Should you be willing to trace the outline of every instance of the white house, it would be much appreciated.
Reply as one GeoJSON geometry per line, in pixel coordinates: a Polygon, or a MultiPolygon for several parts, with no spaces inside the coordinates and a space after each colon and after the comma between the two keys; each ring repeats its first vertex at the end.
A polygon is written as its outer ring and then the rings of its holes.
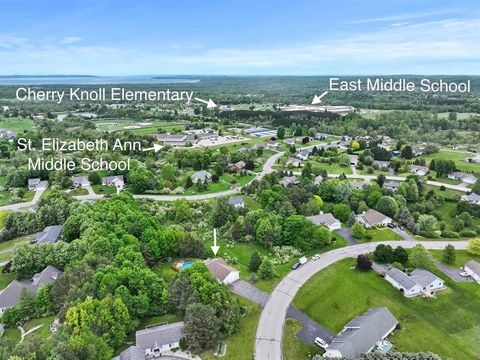
{"type": "Polygon", "coordinates": [[[232,197],[228,199],[228,203],[236,208],[244,208],[245,204],[245,202],[243,198],[239,197],[232,197]]]}
{"type": "Polygon", "coordinates": [[[124,180],[123,174],[118,176],[112,176],[104,177],[102,180],[102,185],[107,186],[115,186],[117,190],[117,192],[122,191],[125,185],[124,180]]]}
{"type": "Polygon", "coordinates": [[[72,179],[73,186],[77,188],[81,188],[85,187],[90,186],[90,181],[88,180],[88,176],[73,176],[72,179]]]}
{"type": "Polygon", "coordinates": [[[212,177],[211,173],[205,170],[200,170],[192,175],[191,178],[193,183],[201,182],[210,181],[212,177]]]}
{"type": "Polygon", "coordinates": [[[372,308],[362,315],[356,317],[346,324],[344,328],[331,342],[325,352],[324,358],[343,358],[352,359],[360,357],[361,355],[379,349],[390,348],[393,346],[387,341],[387,337],[396,329],[398,322],[389,310],[383,306],[376,308],[372,308]]]}
{"type": "Polygon", "coordinates": [[[450,179],[459,180],[459,181],[470,184],[476,184],[474,183],[478,180],[477,179],[474,175],[461,172],[453,172],[448,175],[449,180],[450,179]]]}
{"type": "Polygon", "coordinates": [[[306,150],[303,150],[301,151],[297,154],[296,155],[297,158],[303,160],[308,160],[309,154],[310,156],[310,151],[306,150]]]}
{"type": "Polygon", "coordinates": [[[379,169],[385,170],[389,168],[391,162],[387,161],[374,160],[373,164],[378,166],[379,169]]]}
{"type": "Polygon", "coordinates": [[[308,216],[307,219],[314,223],[316,225],[322,225],[326,227],[330,230],[332,231],[341,229],[342,227],[341,221],[335,218],[332,213],[325,213],[325,215],[322,211],[320,214],[312,216],[308,216]]]}
{"type": "Polygon", "coordinates": [[[28,187],[30,191],[44,190],[45,189],[48,187],[48,181],[43,181],[39,178],[35,178],[33,179],[29,179],[28,182],[28,187]]]}
{"type": "Polygon", "coordinates": [[[285,165],[287,166],[292,165],[294,167],[301,167],[302,165],[302,161],[299,159],[293,157],[289,157],[286,162],[285,165]]]}
{"type": "Polygon", "coordinates": [[[473,260],[470,260],[464,267],[464,271],[469,274],[469,276],[473,278],[476,282],[480,284],[480,263],[477,262],[473,260]]]}
{"type": "Polygon", "coordinates": [[[349,157],[350,165],[355,166],[357,166],[359,161],[359,156],[357,155],[349,155],[349,157]]]}
{"type": "Polygon", "coordinates": [[[284,178],[279,182],[282,186],[286,187],[289,185],[298,185],[300,182],[297,178],[296,176],[289,176],[284,178]]]}
{"type": "MultiPolygon", "coordinates": [[[[149,327],[142,330],[136,331],[135,335],[136,339],[136,345],[131,347],[125,351],[137,354],[142,354],[139,349],[143,350],[143,359],[148,359],[160,357],[164,352],[179,348],[180,339],[185,336],[183,332],[184,325],[183,321],[169,324],[149,327]]],[[[128,359],[127,354],[120,355],[120,359],[128,359]]],[[[137,359],[134,357],[130,357],[130,359],[137,359]]]]}
{"type": "Polygon", "coordinates": [[[392,219],[389,217],[373,209],[369,209],[368,211],[364,212],[363,213],[356,216],[356,221],[360,222],[364,227],[369,228],[373,227],[374,226],[386,226],[391,223],[392,223],[392,219]]]}
{"type": "Polygon", "coordinates": [[[410,173],[412,173],[421,176],[425,176],[429,171],[428,167],[424,166],[414,165],[410,165],[409,169],[410,173]]]}
{"type": "Polygon", "coordinates": [[[397,191],[400,185],[398,182],[392,181],[388,181],[383,184],[383,188],[390,191],[395,192],[397,191]]]}
{"type": "Polygon", "coordinates": [[[226,285],[231,284],[236,281],[240,278],[239,271],[227,264],[223,258],[215,258],[213,259],[208,259],[204,261],[209,270],[216,279],[220,282],[226,285]]]}
{"type": "Polygon", "coordinates": [[[385,274],[385,279],[404,294],[407,297],[412,297],[424,294],[431,294],[436,291],[445,289],[444,281],[429,271],[422,269],[416,269],[409,275],[396,268],[392,267],[385,274]]]}
{"type": "Polygon", "coordinates": [[[476,205],[480,205],[480,195],[477,194],[472,192],[471,194],[463,195],[462,194],[461,199],[462,201],[466,201],[468,202],[476,205]]]}

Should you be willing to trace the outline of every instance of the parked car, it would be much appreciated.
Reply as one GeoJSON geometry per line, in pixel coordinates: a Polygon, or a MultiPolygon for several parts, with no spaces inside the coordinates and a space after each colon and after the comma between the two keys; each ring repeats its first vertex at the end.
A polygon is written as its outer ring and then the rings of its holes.
{"type": "Polygon", "coordinates": [[[298,263],[293,264],[292,266],[292,270],[295,270],[299,268],[302,264],[301,264],[297,262],[298,263]]]}
{"type": "Polygon", "coordinates": [[[387,223],[387,227],[393,229],[394,228],[394,224],[393,223],[389,223],[388,225],[387,223]]]}
{"type": "Polygon", "coordinates": [[[320,258],[320,254],[314,254],[316,255],[312,256],[312,261],[318,260],[320,258]]]}
{"type": "Polygon", "coordinates": [[[316,337],[315,342],[316,345],[324,349],[327,349],[329,345],[322,339],[320,337],[316,337]]]}
{"type": "Polygon", "coordinates": [[[302,266],[304,264],[308,261],[307,257],[301,257],[300,259],[299,257],[299,262],[302,266]]]}
{"type": "Polygon", "coordinates": [[[469,277],[470,276],[467,272],[463,271],[458,274],[463,277],[469,277]]]}

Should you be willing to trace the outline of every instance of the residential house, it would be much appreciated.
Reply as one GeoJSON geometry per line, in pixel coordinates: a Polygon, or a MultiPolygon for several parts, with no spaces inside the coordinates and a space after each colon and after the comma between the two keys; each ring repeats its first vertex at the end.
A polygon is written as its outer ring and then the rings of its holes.
{"type": "Polygon", "coordinates": [[[398,324],[397,320],[387,308],[383,307],[372,308],[362,315],[356,317],[346,324],[344,328],[332,341],[326,350],[324,358],[346,358],[350,359],[357,358],[366,353],[377,350],[387,351],[393,346],[386,339],[396,328],[398,324]]]}
{"type": "Polygon", "coordinates": [[[290,176],[282,179],[279,183],[285,187],[286,187],[289,185],[298,185],[300,182],[297,178],[296,176],[290,176]]]}
{"type": "Polygon", "coordinates": [[[81,188],[90,186],[90,182],[88,178],[88,176],[73,176],[72,179],[73,186],[77,188],[81,188]]]}
{"type": "Polygon", "coordinates": [[[193,183],[209,181],[211,181],[212,175],[208,171],[204,170],[200,170],[192,175],[191,178],[193,183]]]}
{"type": "Polygon", "coordinates": [[[464,158],[463,160],[468,163],[480,163],[480,157],[478,154],[476,157],[470,158],[464,158]]]}
{"type": "Polygon", "coordinates": [[[453,172],[448,175],[449,180],[450,179],[458,180],[460,181],[469,184],[476,184],[474,183],[478,180],[477,179],[474,175],[461,172],[453,172]]]}
{"type": "Polygon", "coordinates": [[[136,331],[135,335],[136,339],[136,345],[129,347],[120,354],[120,360],[142,360],[160,358],[164,352],[179,348],[180,343],[180,339],[184,337],[183,329],[184,325],[183,321],[169,324],[148,327],[142,330],[136,331]]]}
{"type": "Polygon", "coordinates": [[[60,270],[52,266],[47,266],[43,271],[34,275],[31,279],[13,280],[5,289],[0,292],[0,316],[6,309],[17,306],[20,302],[20,296],[23,290],[36,294],[38,290],[42,285],[46,285],[55,282],[62,273],[60,270]]]}
{"type": "Polygon", "coordinates": [[[324,179],[322,175],[319,175],[315,177],[314,181],[314,185],[319,185],[324,179]]]}
{"type": "Polygon", "coordinates": [[[424,294],[431,294],[439,290],[445,289],[444,281],[429,271],[422,269],[416,269],[409,275],[396,268],[392,267],[385,274],[385,279],[404,294],[407,297],[412,297],[424,294]]]}
{"type": "Polygon", "coordinates": [[[231,164],[228,165],[229,169],[229,171],[234,172],[238,172],[244,169],[246,165],[247,164],[243,161],[241,160],[235,163],[231,164]]]}
{"type": "Polygon", "coordinates": [[[374,160],[373,163],[373,165],[379,166],[377,167],[382,170],[387,170],[389,168],[390,164],[390,162],[388,161],[384,161],[374,160]]]}
{"type": "Polygon", "coordinates": [[[34,243],[39,244],[48,244],[46,243],[52,244],[56,243],[60,238],[62,232],[63,226],[61,225],[56,225],[54,226],[48,226],[41,232],[37,232],[35,235],[34,243]]]}
{"type": "Polygon", "coordinates": [[[308,150],[304,150],[300,151],[300,152],[296,154],[296,157],[301,160],[308,160],[309,154],[310,156],[310,151],[308,150]]]}
{"type": "Polygon", "coordinates": [[[12,139],[16,137],[16,133],[13,132],[8,130],[2,129],[0,129],[0,138],[4,138],[10,140],[8,139],[12,139]]]}
{"type": "Polygon", "coordinates": [[[357,155],[349,155],[350,165],[355,166],[357,166],[359,161],[359,156],[357,155]]]}
{"type": "Polygon", "coordinates": [[[398,182],[392,181],[388,181],[383,184],[383,188],[390,191],[395,192],[397,191],[400,185],[398,182]]]}
{"type": "Polygon", "coordinates": [[[473,204],[478,205],[480,205],[480,195],[477,194],[472,192],[472,193],[466,195],[462,195],[461,198],[462,201],[466,201],[473,204]]]}
{"type": "Polygon", "coordinates": [[[236,208],[244,208],[245,204],[245,202],[243,198],[239,197],[232,197],[228,199],[228,203],[236,208]]]}
{"type": "Polygon", "coordinates": [[[322,225],[326,227],[331,231],[338,230],[342,228],[342,226],[341,221],[335,218],[332,213],[325,213],[325,215],[322,211],[319,215],[308,216],[307,219],[314,223],[316,225],[322,225]]]}
{"type": "Polygon", "coordinates": [[[295,138],[286,138],[288,139],[284,139],[284,143],[290,145],[294,145],[295,143],[295,138]]]}
{"type": "Polygon", "coordinates": [[[373,227],[374,226],[385,226],[391,223],[392,223],[392,219],[389,217],[373,209],[369,209],[368,211],[364,212],[363,213],[356,216],[356,221],[360,222],[364,227],[369,228],[373,227]]]}
{"type": "Polygon", "coordinates": [[[470,260],[464,267],[464,271],[471,277],[479,284],[480,284],[480,263],[474,260],[470,260]]]}
{"type": "Polygon", "coordinates": [[[429,168],[425,166],[415,165],[410,165],[409,168],[410,173],[412,173],[420,176],[424,176],[429,173],[429,168]]]}
{"type": "Polygon", "coordinates": [[[314,135],[314,139],[317,140],[324,140],[328,138],[328,134],[317,133],[314,135]]]}
{"type": "Polygon", "coordinates": [[[353,189],[360,190],[364,188],[364,187],[368,185],[368,183],[367,181],[359,182],[355,181],[351,181],[350,184],[351,185],[353,189]]]}
{"type": "Polygon", "coordinates": [[[28,187],[30,191],[34,191],[43,190],[47,188],[48,188],[48,181],[43,181],[39,178],[35,178],[33,179],[29,179],[28,182],[28,187]]]}
{"type": "Polygon", "coordinates": [[[278,147],[279,143],[275,140],[270,139],[270,140],[267,141],[267,146],[272,147],[278,147]]]}
{"type": "Polygon", "coordinates": [[[216,279],[220,282],[226,285],[231,284],[236,281],[240,278],[238,270],[230,266],[226,262],[223,258],[216,258],[212,259],[208,259],[204,261],[209,270],[216,279]]]}
{"type": "Polygon", "coordinates": [[[292,165],[294,167],[301,167],[302,165],[302,161],[299,159],[293,157],[289,157],[287,160],[285,165],[287,166],[292,165]]]}
{"type": "Polygon", "coordinates": [[[102,180],[102,185],[107,186],[115,186],[117,190],[117,192],[122,191],[125,186],[124,178],[123,175],[119,175],[117,176],[112,176],[104,177],[102,180]]]}

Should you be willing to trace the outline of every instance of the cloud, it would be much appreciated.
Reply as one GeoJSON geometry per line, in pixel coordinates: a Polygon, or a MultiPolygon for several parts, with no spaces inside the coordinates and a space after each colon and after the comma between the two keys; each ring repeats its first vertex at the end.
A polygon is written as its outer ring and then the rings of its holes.
{"type": "Polygon", "coordinates": [[[63,44],[68,45],[76,43],[82,40],[80,37],[68,36],[66,37],[64,37],[61,42],[63,44]]]}
{"type": "MultiPolygon", "coordinates": [[[[446,19],[411,24],[406,21],[395,26],[386,26],[380,30],[338,34],[325,40],[285,44],[261,48],[232,46],[211,48],[194,44],[179,45],[175,47],[163,47],[132,45],[89,45],[87,40],[82,40],[82,46],[74,42],[66,46],[53,42],[32,44],[25,40],[10,41],[14,46],[0,46],[1,72],[5,74],[79,73],[104,75],[127,74],[164,74],[168,73],[207,74],[315,74],[421,73],[428,74],[434,73],[451,74],[459,73],[478,74],[480,69],[471,65],[480,60],[480,49],[478,45],[478,19],[446,19]]],[[[0,44],[5,43],[8,37],[0,35],[0,44]]]]}
{"type": "Polygon", "coordinates": [[[378,17],[362,19],[351,21],[347,23],[354,24],[379,23],[380,22],[389,22],[393,21],[396,22],[400,22],[406,20],[411,20],[416,19],[436,16],[443,15],[451,15],[454,13],[458,13],[460,9],[444,9],[438,10],[433,11],[423,12],[407,13],[390,16],[378,17]]]}

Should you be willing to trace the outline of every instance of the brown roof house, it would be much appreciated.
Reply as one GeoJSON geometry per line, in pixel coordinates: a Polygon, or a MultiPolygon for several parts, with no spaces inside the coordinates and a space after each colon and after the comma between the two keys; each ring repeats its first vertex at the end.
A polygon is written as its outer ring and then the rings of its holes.
{"type": "Polygon", "coordinates": [[[212,259],[208,259],[204,261],[209,270],[216,279],[220,282],[226,285],[231,284],[239,279],[239,271],[227,264],[223,258],[216,258],[212,259]]]}
{"type": "Polygon", "coordinates": [[[392,219],[389,217],[373,209],[369,209],[368,211],[364,212],[363,213],[356,216],[356,221],[360,222],[364,227],[369,228],[373,227],[374,226],[385,226],[391,223],[392,223],[392,219]]]}

